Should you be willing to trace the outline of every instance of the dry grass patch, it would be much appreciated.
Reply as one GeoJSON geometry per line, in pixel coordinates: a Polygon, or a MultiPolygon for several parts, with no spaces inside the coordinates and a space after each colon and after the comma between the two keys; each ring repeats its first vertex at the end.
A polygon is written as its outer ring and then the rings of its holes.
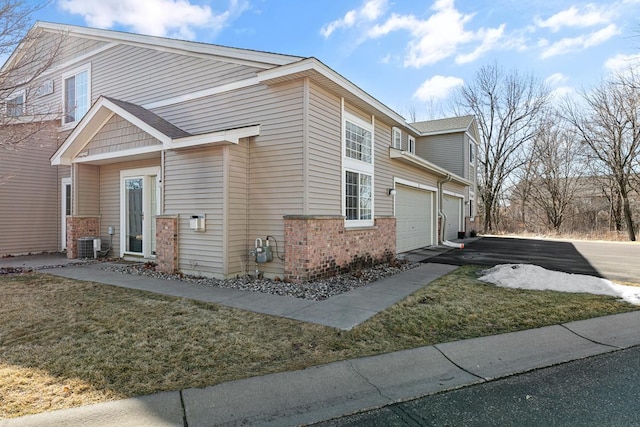
{"type": "Polygon", "coordinates": [[[0,417],[12,417],[162,391],[206,386],[252,376],[297,369],[343,359],[364,356],[430,344],[524,329],[638,309],[609,297],[507,289],[485,284],[476,280],[477,268],[464,267],[436,281],[351,331],[345,331],[184,299],[37,274],[0,277],[0,417]]]}

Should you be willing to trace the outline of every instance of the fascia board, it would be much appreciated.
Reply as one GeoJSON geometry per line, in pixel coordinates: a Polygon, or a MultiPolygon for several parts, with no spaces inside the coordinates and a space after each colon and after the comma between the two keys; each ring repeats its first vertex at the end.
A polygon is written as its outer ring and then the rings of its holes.
{"type": "Polygon", "coordinates": [[[108,30],[45,22],[37,22],[38,27],[51,31],[65,31],[71,34],[104,40],[115,40],[125,43],[138,44],[179,51],[218,57],[222,59],[227,58],[244,61],[263,68],[267,65],[276,66],[287,64],[300,60],[300,57],[254,50],[242,49],[204,43],[180,40],[148,35],[144,35],[108,30]]]}
{"type": "Polygon", "coordinates": [[[317,59],[312,57],[290,64],[258,72],[258,80],[263,83],[269,80],[284,77],[290,75],[312,71],[317,73],[324,77],[361,100],[375,108],[402,126],[419,135],[419,131],[406,122],[404,118],[379,101],[338,73],[327,66],[317,59]]]}
{"type": "Polygon", "coordinates": [[[241,138],[256,136],[260,133],[260,125],[254,125],[245,127],[197,135],[174,139],[164,145],[164,149],[176,149],[185,148],[208,144],[219,143],[223,143],[238,144],[241,138]]]}

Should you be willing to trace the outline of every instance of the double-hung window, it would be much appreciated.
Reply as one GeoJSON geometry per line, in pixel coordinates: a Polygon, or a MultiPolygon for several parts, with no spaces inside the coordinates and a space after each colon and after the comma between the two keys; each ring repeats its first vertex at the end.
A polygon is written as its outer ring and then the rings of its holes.
{"type": "Polygon", "coordinates": [[[411,154],[415,154],[416,145],[415,143],[415,139],[413,136],[409,135],[408,138],[408,150],[411,154]]]}
{"type": "Polygon", "coordinates": [[[6,99],[5,104],[6,112],[6,116],[11,117],[19,117],[25,115],[25,107],[26,97],[25,90],[21,90],[13,93],[10,97],[6,99]]]}
{"type": "Polygon", "coordinates": [[[473,142],[469,142],[469,160],[470,164],[474,164],[475,162],[475,146],[473,142]]]}
{"type": "Polygon", "coordinates": [[[344,193],[343,209],[347,226],[373,226],[373,172],[374,168],[373,161],[373,125],[345,112],[343,142],[343,183],[344,193]]]}
{"type": "Polygon", "coordinates": [[[63,124],[73,123],[78,121],[85,115],[89,108],[90,102],[90,67],[87,66],[63,75],[63,101],[64,109],[63,124]]]}
{"type": "Polygon", "coordinates": [[[398,149],[402,149],[401,131],[399,128],[393,127],[392,130],[392,147],[398,149]]]}

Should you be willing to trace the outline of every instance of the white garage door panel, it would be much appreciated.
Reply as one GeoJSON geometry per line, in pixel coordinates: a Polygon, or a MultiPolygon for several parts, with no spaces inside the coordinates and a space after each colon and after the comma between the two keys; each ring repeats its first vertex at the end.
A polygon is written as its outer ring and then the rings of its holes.
{"type": "Polygon", "coordinates": [[[462,199],[458,197],[447,195],[443,195],[443,210],[447,218],[446,220],[445,239],[447,240],[456,239],[459,231],[462,231],[461,224],[461,213],[462,199]]]}
{"type": "Polygon", "coordinates": [[[403,252],[427,246],[433,244],[432,239],[432,217],[433,193],[428,191],[398,185],[395,200],[395,204],[397,223],[397,252],[403,252]]]}

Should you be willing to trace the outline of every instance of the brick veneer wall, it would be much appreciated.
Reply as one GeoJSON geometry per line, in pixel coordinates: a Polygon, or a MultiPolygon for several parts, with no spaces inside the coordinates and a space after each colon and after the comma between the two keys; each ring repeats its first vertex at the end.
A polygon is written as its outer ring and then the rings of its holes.
{"type": "Polygon", "coordinates": [[[173,273],[178,271],[178,229],[179,223],[178,216],[167,215],[156,216],[156,260],[157,266],[155,270],[166,273],[173,273]]]}
{"type": "Polygon", "coordinates": [[[332,276],[359,266],[388,261],[396,256],[396,217],[384,217],[376,218],[373,227],[367,227],[348,229],[344,226],[344,216],[284,216],[285,234],[285,280],[292,281],[310,280],[332,276]]]}
{"type": "Polygon", "coordinates": [[[67,259],[78,258],[78,239],[84,237],[100,237],[99,231],[100,229],[100,216],[66,216],[67,259]]]}

